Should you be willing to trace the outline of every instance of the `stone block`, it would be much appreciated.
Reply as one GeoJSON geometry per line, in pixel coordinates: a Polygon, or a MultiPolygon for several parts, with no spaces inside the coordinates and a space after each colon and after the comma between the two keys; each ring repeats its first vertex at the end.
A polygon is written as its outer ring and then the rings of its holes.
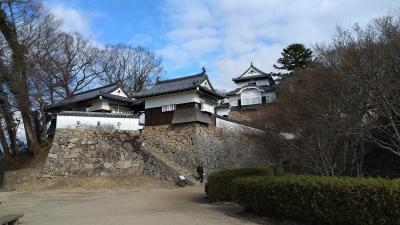
{"type": "Polygon", "coordinates": [[[69,141],[69,143],[75,143],[80,139],[77,137],[73,138],[72,137],[69,141]]]}
{"type": "Polygon", "coordinates": [[[56,159],[57,157],[57,155],[55,154],[49,153],[48,156],[49,158],[56,159]]]}
{"type": "Polygon", "coordinates": [[[94,168],[93,164],[85,163],[84,165],[85,169],[93,169],[94,168]]]}
{"type": "Polygon", "coordinates": [[[112,169],[114,167],[114,163],[104,163],[103,165],[105,169],[112,169]]]}
{"type": "Polygon", "coordinates": [[[119,169],[123,169],[131,167],[131,163],[132,165],[131,161],[118,161],[115,166],[115,167],[119,169]]]}

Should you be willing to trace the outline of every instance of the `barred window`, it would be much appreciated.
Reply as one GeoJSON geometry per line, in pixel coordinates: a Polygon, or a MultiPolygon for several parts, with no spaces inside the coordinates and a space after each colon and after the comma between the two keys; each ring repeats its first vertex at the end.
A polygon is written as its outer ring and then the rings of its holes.
{"type": "Polygon", "coordinates": [[[162,106],[162,112],[175,111],[176,109],[176,105],[174,104],[169,104],[171,105],[166,105],[162,106]]]}

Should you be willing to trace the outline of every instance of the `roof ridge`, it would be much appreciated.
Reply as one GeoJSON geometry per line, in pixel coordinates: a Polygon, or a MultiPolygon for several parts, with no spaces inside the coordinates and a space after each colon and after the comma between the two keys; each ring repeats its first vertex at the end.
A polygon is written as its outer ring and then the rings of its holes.
{"type": "Polygon", "coordinates": [[[183,80],[189,79],[200,76],[207,76],[203,71],[202,73],[191,75],[183,77],[175,78],[174,79],[162,80],[156,82],[156,85],[159,84],[167,83],[183,80]]]}
{"type": "Polygon", "coordinates": [[[112,83],[114,84],[111,84],[103,86],[96,88],[81,92],[74,94],[74,96],[83,94],[96,91],[106,88],[116,85],[118,84],[116,83],[112,83]]]}
{"type": "Polygon", "coordinates": [[[270,75],[269,74],[261,70],[254,66],[252,62],[251,63],[251,64],[242,74],[235,78],[241,78],[243,76],[252,68],[254,69],[263,75],[264,74],[270,75]]]}

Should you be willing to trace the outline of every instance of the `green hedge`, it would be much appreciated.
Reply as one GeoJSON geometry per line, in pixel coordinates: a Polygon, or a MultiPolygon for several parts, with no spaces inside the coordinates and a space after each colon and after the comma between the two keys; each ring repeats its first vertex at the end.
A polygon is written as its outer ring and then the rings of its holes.
{"type": "Polygon", "coordinates": [[[233,200],[234,193],[234,189],[232,181],[237,178],[241,177],[256,176],[254,175],[263,176],[272,176],[274,172],[272,167],[263,167],[261,168],[251,168],[237,169],[227,170],[210,174],[207,180],[206,189],[206,193],[209,200],[214,202],[217,201],[229,201],[233,200]]]}
{"type": "Polygon", "coordinates": [[[258,177],[238,178],[233,181],[235,188],[235,198],[239,203],[247,209],[263,216],[269,216],[281,218],[293,219],[304,222],[314,224],[351,225],[391,225],[400,224],[400,180],[393,180],[366,178],[320,177],[313,176],[285,176],[281,177],[258,177]]]}

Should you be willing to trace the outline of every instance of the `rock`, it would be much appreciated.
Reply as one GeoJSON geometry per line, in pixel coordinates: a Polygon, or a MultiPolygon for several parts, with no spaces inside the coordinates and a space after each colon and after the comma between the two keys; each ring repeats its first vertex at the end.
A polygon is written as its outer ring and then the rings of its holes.
{"type": "Polygon", "coordinates": [[[77,138],[71,138],[69,141],[69,143],[75,143],[80,139],[76,137],[77,138]]]}
{"type": "Polygon", "coordinates": [[[115,167],[119,169],[123,169],[131,167],[131,163],[132,165],[131,161],[119,161],[117,162],[115,167]]]}
{"type": "Polygon", "coordinates": [[[108,169],[112,169],[114,165],[113,163],[105,163],[103,164],[104,168],[108,169]]]}
{"type": "Polygon", "coordinates": [[[93,164],[84,164],[85,169],[93,169],[94,168],[93,164]]]}
{"type": "Polygon", "coordinates": [[[58,157],[56,156],[58,155],[49,153],[48,156],[50,158],[55,159],[58,157]]]}

